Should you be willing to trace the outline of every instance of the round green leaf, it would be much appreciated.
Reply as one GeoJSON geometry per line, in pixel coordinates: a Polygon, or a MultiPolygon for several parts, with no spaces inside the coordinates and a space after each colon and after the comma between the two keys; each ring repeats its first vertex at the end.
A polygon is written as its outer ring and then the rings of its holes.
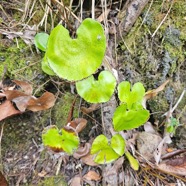
{"type": "Polygon", "coordinates": [[[96,154],[96,156],[94,160],[96,163],[101,164],[109,163],[115,160],[119,157],[123,155],[124,153],[125,143],[122,137],[118,134],[116,134],[111,140],[111,144],[109,144],[108,139],[103,135],[99,135],[94,141],[91,148],[91,154],[96,154]],[[121,145],[121,147],[118,146],[121,145]],[[117,144],[118,143],[120,144],[117,144]]]}
{"type": "Polygon", "coordinates": [[[125,81],[121,82],[118,86],[118,94],[120,101],[125,102],[123,103],[127,103],[128,108],[131,108],[133,103],[139,102],[142,101],[143,98],[145,94],[145,90],[143,84],[139,82],[135,83],[132,88],[132,90],[130,90],[131,88],[131,86],[129,82],[128,81],[125,81]]]}
{"type": "Polygon", "coordinates": [[[34,39],[35,46],[39,49],[43,51],[46,51],[48,39],[49,37],[49,35],[45,33],[40,33],[36,34],[36,35],[34,39]]]}
{"type": "Polygon", "coordinates": [[[61,131],[56,128],[58,127],[53,126],[44,130],[42,136],[42,140],[44,144],[44,145],[48,147],[54,151],[55,151],[59,152],[64,151],[69,154],[73,154],[74,150],[76,150],[79,144],[79,138],[74,134],[76,133],[69,132],[64,129],[61,130],[61,131]],[[61,132],[62,134],[59,133],[61,132]]]}
{"type": "Polygon", "coordinates": [[[91,154],[93,154],[98,153],[98,152],[106,147],[108,148],[108,140],[104,135],[101,135],[97,136],[92,145],[91,150],[91,154]]]}
{"type": "Polygon", "coordinates": [[[106,47],[106,38],[104,34],[104,31],[101,24],[93,19],[87,18],[82,22],[80,26],[77,30],[77,39],[72,39],[69,35],[69,31],[61,25],[59,25],[53,29],[51,33],[48,41],[46,54],[49,65],[56,74],[60,77],[66,79],[70,81],[75,81],[80,80],[89,76],[95,72],[100,66],[102,62],[105,53],[106,47]]]}
{"type": "Polygon", "coordinates": [[[134,158],[129,152],[125,152],[125,154],[127,158],[128,159],[130,164],[133,169],[137,171],[139,168],[139,161],[138,163],[137,159],[134,158]]]}
{"type": "Polygon", "coordinates": [[[46,58],[46,54],[43,59],[41,64],[43,65],[41,66],[43,71],[47,74],[50,75],[55,75],[55,74],[51,68],[49,66],[46,58]]]}
{"type": "Polygon", "coordinates": [[[143,109],[133,110],[127,110],[127,104],[123,104],[116,108],[116,109],[114,113],[113,120],[114,129],[117,131],[128,130],[136,128],[142,125],[148,120],[150,115],[148,110],[141,108],[143,109]]]}
{"type": "Polygon", "coordinates": [[[125,141],[121,135],[119,134],[117,134],[113,136],[111,140],[111,146],[116,153],[121,156],[124,154],[125,150],[125,145],[126,147],[125,141]]]}
{"type": "Polygon", "coordinates": [[[103,164],[110,163],[119,158],[119,155],[116,153],[115,152],[112,148],[105,148],[105,149],[99,152],[95,158],[94,161],[99,164],[103,164]]]}
{"type": "Polygon", "coordinates": [[[76,87],[78,94],[88,102],[93,103],[100,103],[109,101],[109,100],[114,92],[116,84],[116,81],[114,77],[111,72],[107,71],[102,71],[99,75],[98,80],[95,80],[93,76],[88,77],[88,78],[83,80],[76,83],[76,87]]]}

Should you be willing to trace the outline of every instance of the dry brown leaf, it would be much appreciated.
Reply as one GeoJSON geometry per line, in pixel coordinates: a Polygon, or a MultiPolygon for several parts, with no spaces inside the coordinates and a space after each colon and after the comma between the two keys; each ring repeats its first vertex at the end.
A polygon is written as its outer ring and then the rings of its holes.
{"type": "Polygon", "coordinates": [[[101,177],[97,172],[90,170],[90,171],[82,177],[87,180],[88,180],[92,181],[90,180],[94,181],[98,181],[102,178],[101,177]]]}
{"type": "Polygon", "coordinates": [[[165,87],[169,81],[168,79],[167,81],[166,81],[161,85],[157,88],[152,90],[147,91],[145,94],[145,95],[144,99],[147,100],[152,98],[156,96],[160,91],[164,90],[165,87]]]}
{"type": "Polygon", "coordinates": [[[90,149],[91,145],[89,143],[85,143],[85,145],[80,147],[74,152],[73,157],[77,159],[78,159],[82,157],[87,155],[90,151],[90,149]]]}
{"type": "Polygon", "coordinates": [[[82,131],[86,126],[87,122],[87,120],[83,118],[77,118],[67,124],[67,126],[72,127],[74,129],[76,129],[74,130],[78,133],[82,131]]]}
{"type": "Polygon", "coordinates": [[[2,98],[6,96],[5,94],[0,92],[0,98],[2,98]]]}
{"type": "Polygon", "coordinates": [[[164,161],[158,165],[157,166],[158,169],[166,172],[179,175],[186,176],[186,154],[185,156],[176,158],[174,159],[169,159],[171,160],[164,161]]]}
{"type": "Polygon", "coordinates": [[[87,108],[85,107],[81,107],[81,111],[86,114],[88,114],[98,109],[100,105],[101,104],[92,104],[91,106],[87,108]]]}
{"type": "Polygon", "coordinates": [[[22,96],[15,98],[12,100],[16,105],[18,109],[22,112],[24,112],[26,109],[28,105],[28,103],[31,98],[31,96],[22,96]]]}
{"type": "Polygon", "coordinates": [[[102,172],[103,178],[109,185],[118,185],[118,183],[119,169],[123,166],[124,158],[125,157],[120,157],[119,159],[115,161],[113,166],[110,166],[112,165],[106,167],[104,171],[102,172]]]}
{"type": "Polygon", "coordinates": [[[37,176],[41,177],[45,177],[47,174],[48,173],[44,170],[43,170],[37,174],[39,175],[37,176]]]}
{"type": "Polygon", "coordinates": [[[165,154],[165,150],[166,146],[165,144],[168,144],[172,142],[169,136],[165,136],[158,145],[157,148],[156,147],[153,154],[154,156],[154,158],[157,164],[158,164],[161,158],[162,154],[165,154]]]}
{"type": "Polygon", "coordinates": [[[0,186],[8,186],[8,183],[6,179],[0,170],[0,186]]]}
{"type": "Polygon", "coordinates": [[[24,93],[28,95],[31,95],[33,90],[32,86],[27,82],[17,80],[13,80],[13,82],[17,84],[19,86],[20,86],[24,93]]]}
{"type": "Polygon", "coordinates": [[[71,179],[71,183],[70,186],[82,186],[82,178],[81,177],[77,175],[76,177],[75,175],[75,177],[71,179]]]}
{"type": "Polygon", "coordinates": [[[48,109],[52,107],[53,105],[54,107],[55,101],[56,100],[54,95],[53,94],[49,92],[45,92],[41,97],[37,98],[36,98],[33,97],[29,100],[27,109],[32,111],[34,112],[48,109]]]}
{"type": "Polygon", "coordinates": [[[7,90],[3,93],[5,93],[7,100],[12,101],[14,102],[19,110],[23,112],[27,109],[35,112],[36,111],[46,110],[47,109],[53,106],[54,106],[55,101],[55,97],[52,93],[46,92],[40,97],[39,98],[35,98],[34,96],[27,95],[27,94],[18,90],[7,90]]]}
{"type": "Polygon", "coordinates": [[[107,20],[107,17],[110,11],[110,9],[108,9],[102,13],[97,19],[98,22],[103,22],[101,21],[107,20]]]}
{"type": "Polygon", "coordinates": [[[22,113],[18,110],[16,110],[10,101],[7,100],[1,104],[0,107],[1,114],[0,115],[0,121],[1,121],[6,118],[12,116],[13,115],[20,114],[22,113]]]}
{"type": "Polygon", "coordinates": [[[94,162],[94,158],[95,158],[93,154],[92,156],[89,152],[87,155],[82,157],[81,159],[84,164],[91,166],[98,166],[98,164],[94,162]]]}
{"type": "Polygon", "coordinates": [[[5,92],[4,92],[6,96],[7,100],[11,101],[15,98],[23,96],[29,96],[27,94],[18,90],[5,90],[5,92]]]}

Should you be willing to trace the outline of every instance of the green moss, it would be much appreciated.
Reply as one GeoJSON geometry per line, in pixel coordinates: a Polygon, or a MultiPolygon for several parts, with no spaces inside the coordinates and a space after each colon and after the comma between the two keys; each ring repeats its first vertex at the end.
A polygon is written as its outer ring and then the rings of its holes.
{"type": "MultiPolygon", "coordinates": [[[[65,182],[63,177],[59,176],[54,176],[52,177],[45,177],[44,180],[40,181],[37,185],[38,186],[67,186],[67,183],[65,182]]],[[[24,185],[27,186],[35,186],[31,184],[32,185],[28,184],[30,185],[24,185]]]]}
{"type": "MultiPolygon", "coordinates": [[[[60,128],[67,124],[67,122],[68,116],[73,104],[74,98],[75,100],[75,95],[74,95],[70,93],[66,92],[62,97],[58,99],[53,109],[52,110],[52,116],[54,119],[55,125],[57,125],[59,129],[60,128]]],[[[74,110],[73,116],[74,118],[78,117],[78,109],[77,105],[75,105],[74,110]]],[[[77,104],[77,101],[76,102],[77,104]]]]}
{"type": "Polygon", "coordinates": [[[4,70],[5,67],[6,69],[6,75],[10,77],[12,79],[21,79],[30,80],[34,78],[37,74],[42,73],[40,69],[40,65],[39,60],[41,57],[36,56],[33,54],[31,52],[30,48],[20,39],[18,40],[19,48],[16,44],[16,42],[11,42],[8,40],[6,40],[0,39],[0,60],[1,58],[0,67],[0,74],[2,74],[4,70]],[[39,61],[38,62],[38,63],[35,62],[39,61]],[[34,65],[31,64],[34,63],[34,65]]]}
{"type": "MultiPolygon", "coordinates": [[[[66,92],[66,93],[56,100],[56,102],[52,109],[48,110],[45,111],[40,114],[38,122],[43,126],[43,128],[51,124],[53,125],[57,125],[58,128],[62,128],[63,126],[67,124],[67,121],[69,113],[71,110],[73,104],[74,98],[75,100],[75,95],[74,95],[70,93],[66,92]]],[[[74,107],[73,116],[73,118],[77,118],[78,116],[78,98],[74,107]]]]}

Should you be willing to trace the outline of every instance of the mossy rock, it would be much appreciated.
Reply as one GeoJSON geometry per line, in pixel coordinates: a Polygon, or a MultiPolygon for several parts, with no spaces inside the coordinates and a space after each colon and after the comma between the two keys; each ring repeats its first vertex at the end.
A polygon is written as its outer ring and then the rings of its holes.
{"type": "MultiPolygon", "coordinates": [[[[68,117],[69,113],[71,110],[73,106],[73,102],[75,98],[75,95],[67,92],[66,93],[61,96],[62,97],[57,98],[55,105],[50,109],[52,110],[47,110],[39,114],[38,121],[39,122],[40,122],[43,127],[43,128],[51,124],[56,125],[57,125],[58,128],[62,128],[63,126],[67,124],[68,117]]],[[[71,117],[75,118],[78,117],[78,98],[74,106],[73,116],[71,117]]]]}
{"type": "Polygon", "coordinates": [[[0,39],[0,72],[1,76],[5,71],[5,77],[12,79],[16,79],[25,81],[29,81],[33,83],[34,87],[41,86],[46,80],[46,75],[42,72],[41,67],[41,56],[33,53],[32,52],[29,46],[24,43],[21,39],[18,39],[19,48],[16,43],[16,42],[5,39],[0,39]]]}
{"type": "MultiPolygon", "coordinates": [[[[184,88],[185,70],[184,64],[186,53],[185,40],[186,42],[186,34],[185,23],[186,11],[184,11],[186,6],[186,1],[179,0],[174,3],[170,12],[167,18],[163,23],[156,33],[152,39],[152,35],[157,28],[160,23],[169,9],[171,3],[167,3],[162,6],[161,1],[157,1],[153,3],[147,16],[146,14],[149,7],[148,4],[145,9],[132,28],[128,35],[124,37],[125,44],[121,43],[118,49],[118,56],[117,56],[122,72],[120,72],[123,76],[124,80],[127,80],[133,83],[140,81],[143,83],[147,90],[151,90],[156,88],[168,79],[171,79],[171,83],[167,85],[164,91],[155,98],[149,102],[149,109],[153,112],[165,112],[169,110],[170,103],[172,102],[174,97],[179,97],[180,93],[184,88]],[[169,95],[171,88],[173,91],[169,95]],[[143,20],[145,16],[147,20],[143,20]],[[172,101],[170,97],[170,96],[172,96],[172,101]],[[144,21],[142,25],[140,24],[144,21]]],[[[161,114],[156,114],[158,115],[153,115],[154,118],[158,120],[161,114]]]]}

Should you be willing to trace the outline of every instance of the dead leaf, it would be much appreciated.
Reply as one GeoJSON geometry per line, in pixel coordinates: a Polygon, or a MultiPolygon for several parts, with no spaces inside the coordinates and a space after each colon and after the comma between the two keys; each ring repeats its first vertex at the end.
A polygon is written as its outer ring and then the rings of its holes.
{"type": "Polygon", "coordinates": [[[95,158],[93,154],[92,156],[89,152],[87,155],[82,157],[81,160],[84,164],[91,166],[98,166],[98,164],[94,162],[94,158],[95,158]]]}
{"type": "Polygon", "coordinates": [[[101,177],[97,172],[90,170],[88,173],[83,176],[84,179],[92,181],[98,181],[102,178],[101,177]]]}
{"type": "Polygon", "coordinates": [[[124,157],[120,157],[119,159],[114,162],[113,169],[115,169],[117,172],[122,166],[124,161],[124,157]]]}
{"type": "Polygon", "coordinates": [[[152,98],[156,96],[160,91],[164,90],[165,87],[169,81],[168,79],[167,81],[166,81],[161,85],[157,88],[149,91],[145,93],[145,95],[144,99],[147,100],[152,98]]]}
{"type": "Polygon", "coordinates": [[[81,111],[86,114],[88,114],[96,110],[100,107],[100,104],[92,104],[91,106],[87,108],[85,107],[81,107],[81,111]]]}
{"type": "Polygon", "coordinates": [[[83,118],[77,118],[67,124],[67,126],[74,128],[77,133],[81,132],[86,126],[87,122],[87,120],[83,118]]]}
{"type": "Polygon", "coordinates": [[[35,98],[34,96],[27,95],[27,94],[18,90],[7,90],[3,93],[5,93],[7,100],[12,101],[15,103],[18,109],[23,112],[27,109],[35,112],[38,111],[45,110],[53,106],[54,106],[55,101],[55,97],[52,93],[46,92],[40,97],[39,98],[35,98]]]}
{"type": "Polygon", "coordinates": [[[8,183],[6,179],[0,170],[0,186],[8,186],[8,183]]]}
{"type": "Polygon", "coordinates": [[[28,95],[32,95],[33,88],[32,88],[31,84],[30,84],[27,82],[17,80],[13,80],[13,82],[17,84],[19,86],[20,86],[24,93],[28,95]]]}
{"type": "Polygon", "coordinates": [[[103,177],[104,180],[110,185],[118,185],[118,179],[119,169],[123,166],[124,158],[125,157],[120,157],[119,159],[115,161],[113,166],[109,165],[108,165],[102,173],[103,177]]]}
{"type": "Polygon", "coordinates": [[[31,98],[31,96],[19,96],[21,97],[17,97],[12,100],[16,105],[18,109],[22,112],[24,112],[26,109],[28,105],[28,103],[31,98]]]}
{"type": "Polygon", "coordinates": [[[97,19],[98,22],[103,22],[101,21],[107,20],[107,17],[110,11],[110,9],[105,9],[107,10],[103,12],[97,19]]]}
{"type": "Polygon", "coordinates": [[[43,170],[37,174],[39,175],[37,176],[41,177],[45,177],[47,174],[48,173],[44,170],[43,170]]]}
{"type": "Polygon", "coordinates": [[[4,92],[6,96],[7,100],[11,101],[16,98],[18,97],[25,96],[29,96],[27,94],[18,90],[5,90],[4,92]]]}
{"type": "Polygon", "coordinates": [[[7,86],[2,84],[2,82],[0,82],[1,89],[0,94],[0,98],[4,98],[0,101],[2,101],[2,104],[0,104],[1,115],[0,116],[0,121],[4,119],[13,115],[22,113],[27,109],[33,111],[38,111],[47,109],[53,106],[55,102],[55,97],[52,93],[46,92],[40,97],[38,98],[36,98],[30,94],[32,94],[32,86],[27,82],[20,81],[16,80],[12,81],[17,84],[17,85],[21,87],[21,90],[15,90],[16,86],[7,86]],[[13,101],[18,109],[17,111],[16,109],[12,103],[13,101]]]}
{"type": "Polygon", "coordinates": [[[15,109],[11,102],[9,100],[5,100],[1,105],[0,103],[0,110],[1,112],[0,117],[0,121],[1,121],[6,118],[11,116],[14,115],[23,113],[21,112],[20,111],[15,109]]]}
{"type": "Polygon", "coordinates": [[[76,176],[75,177],[71,179],[71,183],[70,186],[82,186],[82,178],[78,175],[76,176]]]}
{"type": "Polygon", "coordinates": [[[149,133],[156,134],[156,132],[154,128],[150,122],[146,122],[144,125],[144,131],[149,133]]]}
{"type": "Polygon", "coordinates": [[[6,96],[5,94],[0,92],[0,98],[2,98],[6,96]]]}
{"type": "Polygon", "coordinates": [[[90,149],[91,145],[89,143],[85,143],[85,145],[80,147],[74,152],[73,157],[77,159],[78,159],[82,157],[87,155],[90,151],[90,149]]]}
{"type": "Polygon", "coordinates": [[[165,161],[164,161],[158,165],[157,164],[157,169],[173,174],[179,175],[186,176],[186,154],[185,156],[172,159],[165,161]]]}
{"type": "Polygon", "coordinates": [[[154,154],[154,158],[157,164],[158,164],[163,153],[164,154],[165,154],[165,150],[166,148],[165,144],[168,144],[172,142],[169,136],[165,136],[162,140],[158,145],[157,147],[154,151],[153,156],[154,154]]]}
{"type": "Polygon", "coordinates": [[[48,109],[52,107],[53,105],[54,107],[55,101],[56,100],[54,95],[53,94],[49,92],[45,92],[41,97],[37,98],[36,98],[33,97],[29,100],[27,109],[32,111],[34,112],[48,109]]]}

